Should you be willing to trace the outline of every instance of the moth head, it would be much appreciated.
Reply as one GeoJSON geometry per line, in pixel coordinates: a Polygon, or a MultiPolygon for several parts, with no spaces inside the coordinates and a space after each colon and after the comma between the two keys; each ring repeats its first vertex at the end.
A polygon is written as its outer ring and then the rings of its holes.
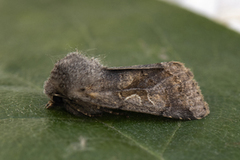
{"type": "Polygon", "coordinates": [[[64,97],[72,97],[68,94],[72,94],[72,90],[79,90],[90,86],[97,82],[101,77],[103,70],[102,72],[102,67],[103,67],[100,63],[98,59],[93,58],[89,58],[77,52],[72,52],[74,53],[69,53],[66,57],[58,61],[51,72],[50,76],[44,85],[44,93],[47,95],[54,101],[54,95],[58,95],[57,98],[60,95],[64,97]]]}

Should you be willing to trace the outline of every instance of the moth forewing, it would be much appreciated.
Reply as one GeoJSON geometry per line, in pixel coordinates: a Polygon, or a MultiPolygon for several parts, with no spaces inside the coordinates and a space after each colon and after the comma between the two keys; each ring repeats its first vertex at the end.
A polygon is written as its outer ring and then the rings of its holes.
{"type": "Polygon", "coordinates": [[[48,80],[45,83],[45,93],[51,98],[50,103],[52,105],[62,103],[66,110],[76,115],[80,113],[90,116],[104,112],[111,112],[116,109],[150,114],[157,115],[161,115],[165,117],[180,119],[201,119],[210,113],[207,102],[205,102],[198,85],[194,79],[192,72],[179,62],[165,62],[147,65],[139,65],[127,67],[115,67],[109,68],[105,67],[96,59],[92,58],[90,59],[79,53],[70,53],[64,58],[58,61],[55,65],[48,80]]]}

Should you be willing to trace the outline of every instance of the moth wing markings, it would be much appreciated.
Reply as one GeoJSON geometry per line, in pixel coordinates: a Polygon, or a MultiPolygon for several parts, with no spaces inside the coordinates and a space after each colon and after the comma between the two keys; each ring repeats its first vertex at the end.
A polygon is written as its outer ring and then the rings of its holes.
{"type": "Polygon", "coordinates": [[[164,109],[165,105],[164,101],[161,97],[161,95],[159,95],[156,93],[151,95],[149,92],[151,91],[147,89],[143,89],[133,88],[131,89],[127,89],[119,91],[121,93],[117,94],[121,96],[118,97],[123,100],[124,103],[123,104],[120,108],[122,110],[138,112],[144,113],[157,115],[161,115],[164,109]],[[138,93],[144,93],[145,91],[146,95],[142,94],[142,95],[138,93]],[[122,93],[126,92],[128,93],[124,95],[124,94],[122,93]],[[140,102],[141,99],[141,104],[140,102]]]}
{"type": "Polygon", "coordinates": [[[161,115],[162,113],[158,110],[151,104],[146,105],[142,105],[135,103],[127,101],[123,101],[125,102],[124,105],[119,108],[120,109],[126,111],[131,111],[135,112],[144,113],[156,115],[161,115]]]}
{"type": "Polygon", "coordinates": [[[128,101],[128,102],[132,103],[136,104],[135,103],[139,105],[142,105],[142,101],[141,97],[137,94],[133,94],[129,96],[124,99],[124,101],[128,101]]]}
{"type": "MultiPolygon", "coordinates": [[[[99,105],[105,108],[114,109],[123,109],[121,110],[140,112],[158,115],[162,112],[165,106],[164,99],[159,98],[159,93],[154,93],[150,95],[148,91],[145,100],[146,102],[146,98],[149,103],[148,104],[144,103],[144,100],[135,92],[142,91],[147,91],[156,90],[160,91],[161,90],[165,90],[168,85],[167,82],[171,78],[172,78],[177,75],[175,74],[166,78],[165,78],[154,86],[155,87],[149,88],[134,88],[119,90],[115,90],[102,92],[100,97],[96,96],[101,93],[101,92],[98,92],[98,94],[89,94],[92,98],[97,97],[98,101],[96,101],[92,100],[92,104],[99,105]],[[123,96],[122,97],[121,92],[125,92],[126,91],[135,91],[130,94],[123,96]],[[109,97],[108,95],[113,95],[109,97]]],[[[143,69],[141,68],[137,68],[141,70],[143,69]]]]}
{"type": "Polygon", "coordinates": [[[149,93],[148,92],[147,97],[149,102],[153,104],[153,106],[156,106],[155,102],[151,100],[149,93]]]}

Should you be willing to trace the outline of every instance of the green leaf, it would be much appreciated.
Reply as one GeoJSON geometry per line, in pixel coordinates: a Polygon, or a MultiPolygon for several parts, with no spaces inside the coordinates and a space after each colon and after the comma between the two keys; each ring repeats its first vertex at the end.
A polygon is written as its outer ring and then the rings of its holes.
{"type": "Polygon", "coordinates": [[[110,1],[106,0],[70,1],[32,1],[28,0],[14,1],[0,0],[0,7],[0,133],[0,159],[7,160],[39,160],[43,159],[60,160],[69,159],[74,160],[85,159],[89,160],[102,159],[117,160],[148,159],[155,160],[230,159],[238,159],[240,155],[240,115],[240,89],[239,85],[240,79],[239,71],[240,65],[240,35],[207,19],[166,3],[158,1],[128,0],[110,1]],[[48,110],[44,108],[49,99],[43,94],[43,84],[49,75],[54,63],[60,58],[64,57],[67,53],[75,50],[75,48],[89,55],[100,57],[107,66],[119,66],[143,64],[147,64],[174,60],[182,62],[194,72],[195,78],[201,87],[205,99],[209,104],[211,112],[205,119],[190,121],[180,121],[149,115],[134,113],[129,113],[125,116],[106,115],[100,118],[76,117],[64,111],[58,110],[48,110]]]}

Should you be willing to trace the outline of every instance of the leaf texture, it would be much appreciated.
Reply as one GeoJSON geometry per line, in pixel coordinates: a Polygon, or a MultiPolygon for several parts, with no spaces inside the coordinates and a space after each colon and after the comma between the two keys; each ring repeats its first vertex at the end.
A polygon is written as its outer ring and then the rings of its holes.
{"type": "Polygon", "coordinates": [[[111,1],[107,0],[99,1],[95,0],[83,1],[32,1],[28,0],[14,1],[0,0],[0,34],[0,159],[9,160],[48,159],[73,160],[78,159],[99,160],[103,159],[116,160],[145,159],[159,160],[190,159],[238,159],[240,155],[240,130],[239,126],[240,94],[239,80],[240,35],[207,19],[166,3],[159,1],[131,0],[111,1]],[[211,114],[202,120],[190,121],[180,121],[154,116],[135,113],[131,113],[121,116],[107,114],[102,117],[90,118],[85,116],[75,117],[62,110],[47,110],[43,108],[49,99],[43,94],[43,84],[49,75],[54,63],[68,53],[76,49],[84,52],[89,56],[98,56],[107,66],[125,66],[155,63],[174,60],[182,62],[193,71],[195,78],[199,83],[203,94],[210,107],[211,114]]]}

